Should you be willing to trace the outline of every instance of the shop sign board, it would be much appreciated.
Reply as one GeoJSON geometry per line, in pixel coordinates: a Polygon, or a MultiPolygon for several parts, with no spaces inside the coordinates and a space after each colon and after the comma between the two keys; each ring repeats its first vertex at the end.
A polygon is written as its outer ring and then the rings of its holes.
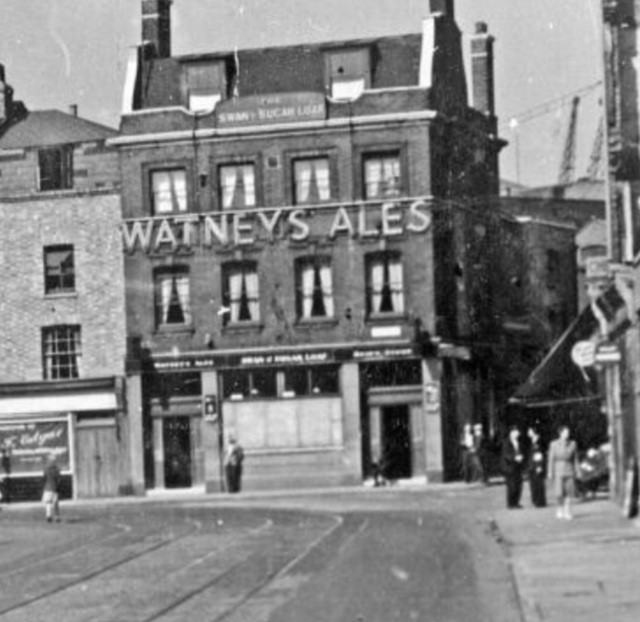
{"type": "Polygon", "coordinates": [[[395,238],[408,234],[422,234],[430,228],[432,220],[430,205],[423,199],[391,199],[383,202],[337,204],[314,208],[261,208],[200,214],[185,214],[168,217],[151,217],[127,220],[122,227],[123,247],[127,253],[169,253],[196,248],[210,249],[222,247],[247,247],[276,240],[302,242],[312,238],[332,240],[344,236],[360,239],[395,238]]]}
{"type": "Polygon", "coordinates": [[[225,128],[284,123],[302,122],[318,120],[324,120],[326,116],[325,94],[317,92],[292,92],[248,96],[229,99],[218,103],[216,107],[216,117],[218,127],[225,128]]]}
{"type": "Polygon", "coordinates": [[[166,358],[154,358],[153,363],[154,369],[159,372],[166,372],[191,369],[189,370],[237,367],[252,368],[268,366],[282,366],[323,364],[353,360],[362,360],[366,361],[415,357],[416,353],[413,345],[408,345],[380,347],[368,347],[364,344],[358,348],[340,348],[329,350],[286,351],[269,353],[249,352],[244,355],[229,355],[222,353],[215,355],[208,354],[200,356],[196,355],[166,358]]]}
{"type": "Polygon", "coordinates": [[[68,419],[62,420],[48,420],[21,422],[0,422],[0,446],[5,450],[2,459],[5,473],[9,469],[12,476],[32,476],[41,475],[47,458],[53,454],[56,458],[57,464],[62,472],[71,472],[69,433],[69,426],[68,419]]]}
{"type": "Polygon", "coordinates": [[[595,355],[595,363],[609,363],[613,364],[621,362],[621,353],[619,348],[614,344],[600,344],[597,348],[595,355]]]}
{"type": "Polygon", "coordinates": [[[573,347],[571,351],[571,357],[573,362],[579,367],[588,367],[594,365],[596,358],[596,344],[590,341],[582,340],[584,341],[578,341],[573,347]]]}

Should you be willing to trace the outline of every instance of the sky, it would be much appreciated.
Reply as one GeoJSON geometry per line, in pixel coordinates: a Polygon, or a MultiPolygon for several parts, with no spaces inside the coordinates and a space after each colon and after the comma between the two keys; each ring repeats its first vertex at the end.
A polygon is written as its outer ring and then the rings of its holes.
{"type": "MultiPolygon", "coordinates": [[[[455,0],[455,16],[461,30],[464,55],[468,63],[471,36],[476,22],[485,21],[495,39],[496,112],[500,123],[500,135],[510,143],[501,156],[501,177],[530,186],[556,183],[568,130],[572,94],[581,92],[578,117],[576,177],[586,174],[601,111],[601,80],[599,0],[455,0]]],[[[30,109],[67,108],[76,103],[82,117],[114,127],[118,127],[127,54],[140,40],[140,0],[0,0],[2,20],[0,43],[0,63],[4,64],[7,82],[13,86],[16,99],[23,100],[30,109]]],[[[172,45],[174,55],[267,46],[418,32],[422,18],[428,13],[428,0],[172,0],[172,45]]]]}

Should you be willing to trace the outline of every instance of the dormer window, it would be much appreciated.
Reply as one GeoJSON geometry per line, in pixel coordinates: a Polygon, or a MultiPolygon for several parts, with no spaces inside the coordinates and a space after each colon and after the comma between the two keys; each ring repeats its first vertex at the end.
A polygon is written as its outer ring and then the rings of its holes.
{"type": "Polygon", "coordinates": [[[328,52],[328,83],[330,95],[333,99],[355,99],[361,95],[363,91],[371,87],[371,71],[370,52],[369,48],[346,49],[332,51],[328,52]]]}
{"type": "Polygon", "coordinates": [[[227,88],[226,63],[222,59],[215,61],[201,61],[186,65],[186,73],[188,108],[194,112],[209,112],[213,111],[218,102],[226,98],[227,88]]]}

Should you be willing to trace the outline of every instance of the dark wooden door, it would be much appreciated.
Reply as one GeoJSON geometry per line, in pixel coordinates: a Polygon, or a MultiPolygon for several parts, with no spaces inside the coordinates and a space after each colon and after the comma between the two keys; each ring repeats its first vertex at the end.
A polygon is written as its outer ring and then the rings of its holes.
{"type": "Polygon", "coordinates": [[[191,429],[190,416],[176,416],[174,417],[166,417],[163,421],[164,455],[165,459],[165,488],[179,488],[192,487],[191,440],[191,429]]]}
{"type": "Polygon", "coordinates": [[[403,479],[412,477],[412,448],[409,409],[408,405],[393,405],[382,408],[381,424],[382,428],[381,440],[383,461],[383,475],[388,479],[403,479]]]}
{"type": "Polygon", "coordinates": [[[86,498],[114,496],[118,494],[119,486],[120,461],[115,423],[107,421],[103,424],[93,423],[89,426],[79,425],[76,429],[76,470],[75,477],[77,496],[86,498]]]}

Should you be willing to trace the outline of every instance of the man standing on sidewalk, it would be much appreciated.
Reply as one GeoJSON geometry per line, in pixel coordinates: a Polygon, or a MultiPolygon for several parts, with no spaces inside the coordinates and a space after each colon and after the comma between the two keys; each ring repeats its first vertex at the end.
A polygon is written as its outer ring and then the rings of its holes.
{"type": "Polygon", "coordinates": [[[55,518],[56,522],[60,522],[59,499],[59,491],[61,475],[54,455],[50,455],[43,473],[43,495],[42,499],[45,506],[45,517],[47,522],[51,522],[55,518]]]}
{"type": "Polygon", "coordinates": [[[509,432],[508,436],[503,443],[501,457],[501,468],[505,477],[507,509],[521,508],[520,501],[522,490],[522,473],[524,465],[524,455],[519,440],[520,433],[517,427],[512,427],[509,432]]]}

